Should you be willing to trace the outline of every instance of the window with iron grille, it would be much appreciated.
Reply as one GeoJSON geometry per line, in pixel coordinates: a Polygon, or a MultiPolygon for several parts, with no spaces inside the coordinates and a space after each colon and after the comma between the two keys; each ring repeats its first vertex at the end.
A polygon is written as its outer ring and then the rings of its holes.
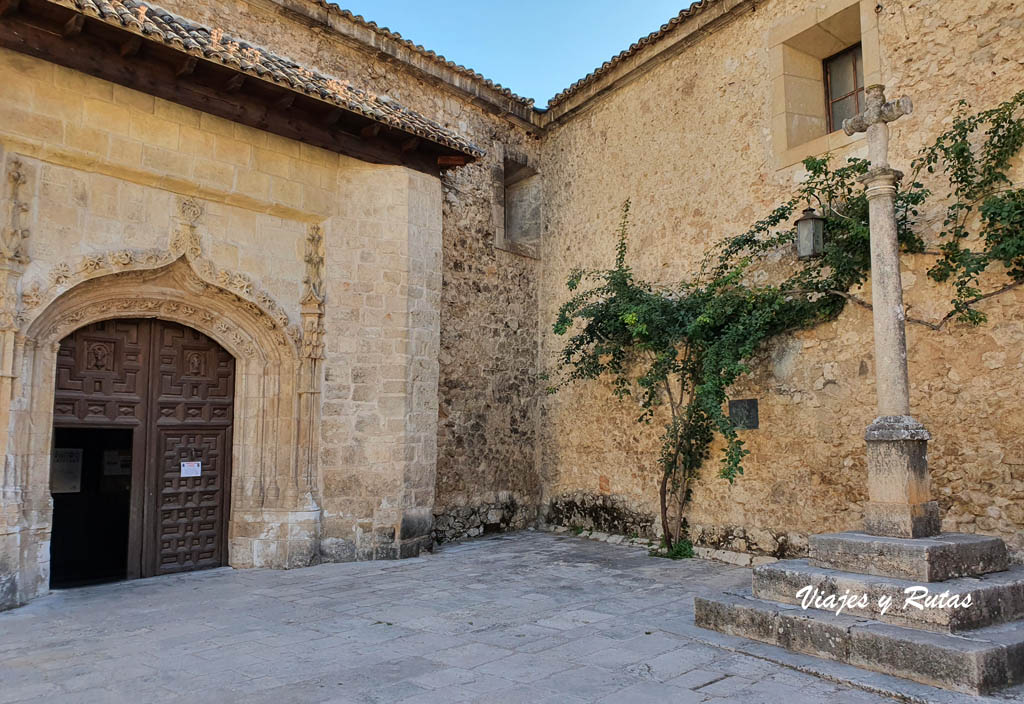
{"type": "Polygon", "coordinates": [[[864,87],[862,49],[860,43],[849,48],[831,57],[824,60],[824,69],[828,126],[829,133],[841,129],[844,120],[855,116],[862,111],[864,100],[864,87]]]}

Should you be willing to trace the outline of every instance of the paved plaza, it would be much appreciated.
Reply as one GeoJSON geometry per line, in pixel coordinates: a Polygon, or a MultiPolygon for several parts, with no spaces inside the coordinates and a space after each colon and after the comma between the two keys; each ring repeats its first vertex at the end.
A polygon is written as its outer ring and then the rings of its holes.
{"type": "MultiPolygon", "coordinates": [[[[56,592],[18,609],[0,614],[0,701],[104,704],[108,702],[244,702],[248,704],[316,703],[459,702],[513,703],[655,702],[868,704],[895,701],[881,693],[901,692],[912,701],[984,701],[914,685],[899,690],[899,681],[694,628],[692,597],[749,583],[750,570],[702,560],[672,561],[648,557],[642,549],[528,530],[443,547],[433,554],[409,560],[332,564],[290,571],[223,569],[56,592]],[[838,682],[853,676],[872,691],[838,682]]],[[[997,701],[1021,700],[1012,692],[997,701]]]]}

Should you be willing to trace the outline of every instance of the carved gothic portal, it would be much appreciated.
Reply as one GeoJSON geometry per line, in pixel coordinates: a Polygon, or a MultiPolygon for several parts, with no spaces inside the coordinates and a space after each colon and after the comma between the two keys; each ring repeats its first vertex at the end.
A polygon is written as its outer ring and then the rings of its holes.
{"type": "Polygon", "coordinates": [[[190,327],[157,319],[114,319],[91,324],[62,339],[58,352],[54,414],[54,444],[50,484],[54,502],[53,533],[51,540],[51,586],[97,580],[143,577],[226,565],[235,361],[219,344],[190,327]]]}
{"type": "MultiPolygon", "coordinates": [[[[306,342],[298,325],[291,325],[273,300],[265,306],[206,278],[187,257],[183,257],[154,269],[116,272],[77,283],[59,293],[19,332],[13,344],[14,387],[11,404],[11,433],[0,493],[4,505],[17,507],[1,554],[18,555],[14,581],[0,587],[0,602],[21,603],[47,591],[50,575],[50,551],[53,528],[51,456],[64,418],[108,422],[123,434],[108,449],[131,452],[129,473],[135,472],[133,429],[119,427],[134,415],[141,425],[161,405],[158,397],[146,397],[146,414],[128,404],[111,403],[103,379],[113,380],[129,361],[117,342],[128,334],[84,336],[72,357],[81,377],[100,384],[106,400],[68,412],[61,407],[70,378],[57,377],[68,369],[60,341],[96,324],[129,326],[147,320],[151,337],[157,329],[187,331],[207,341],[191,347],[183,340],[181,357],[175,359],[173,372],[181,382],[215,380],[229,357],[234,359],[233,388],[229,391],[230,433],[214,437],[196,433],[162,437],[150,422],[152,455],[180,476],[180,446],[194,449],[199,462],[216,462],[231,474],[220,479],[227,530],[218,554],[188,559],[241,567],[301,567],[319,560],[320,516],[316,456],[298,441],[315,428],[319,382],[313,359],[301,354],[306,342]]],[[[190,408],[187,396],[174,401],[180,406],[171,414],[214,413],[215,405],[190,408]]],[[[138,357],[136,375],[164,374],[138,357]]],[[[167,571],[139,559],[138,575],[167,571]]],[[[145,522],[137,529],[139,545],[145,547],[145,522]]],[[[153,561],[160,550],[157,537],[152,537],[153,561]]],[[[91,426],[94,433],[107,432],[104,427],[91,426]]],[[[176,568],[187,566],[182,557],[176,568]]]]}

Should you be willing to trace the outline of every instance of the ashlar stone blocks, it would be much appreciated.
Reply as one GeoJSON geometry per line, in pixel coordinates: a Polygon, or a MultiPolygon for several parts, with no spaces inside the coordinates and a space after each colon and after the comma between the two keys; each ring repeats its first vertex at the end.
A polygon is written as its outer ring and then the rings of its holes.
{"type": "Polygon", "coordinates": [[[1001,539],[948,533],[930,538],[905,539],[854,533],[812,536],[810,560],[790,560],[755,568],[751,588],[695,600],[696,625],[956,691],[981,694],[1024,681],[1024,567],[1009,567],[1001,539]]]}
{"type": "Polygon", "coordinates": [[[930,436],[923,426],[908,416],[885,416],[877,419],[866,431],[867,457],[867,484],[869,501],[865,507],[864,523],[866,532],[874,535],[913,538],[937,535],[942,529],[938,505],[931,497],[931,482],[927,459],[927,444],[930,436]]]}
{"type": "Polygon", "coordinates": [[[754,569],[752,591],[756,598],[790,604],[804,605],[826,612],[842,606],[845,613],[891,624],[941,632],[959,632],[1024,619],[1024,567],[1016,566],[1006,571],[992,573],[979,577],[963,577],[928,586],[917,581],[859,574],[812,566],[805,560],[786,560],[760,566],[754,569]],[[842,595],[865,595],[865,599],[858,601],[837,601],[842,595]],[[951,608],[935,608],[937,604],[959,605],[951,608]],[[831,601],[824,601],[830,595],[834,596],[831,601]],[[970,607],[959,607],[968,602],[970,607]]]}
{"type": "Polygon", "coordinates": [[[955,635],[895,626],[860,617],[806,610],[799,606],[757,599],[748,592],[724,594],[714,598],[696,597],[695,618],[697,626],[758,641],[947,689],[974,694],[983,694],[1024,680],[1024,630],[1014,623],[993,626],[955,635]]]}
{"type": "Polygon", "coordinates": [[[810,537],[810,565],[843,571],[927,582],[940,582],[957,577],[978,576],[1008,569],[1008,559],[1005,545],[1001,539],[984,535],[945,533],[933,537],[912,539],[884,537],[855,532],[815,535],[810,537]]]}

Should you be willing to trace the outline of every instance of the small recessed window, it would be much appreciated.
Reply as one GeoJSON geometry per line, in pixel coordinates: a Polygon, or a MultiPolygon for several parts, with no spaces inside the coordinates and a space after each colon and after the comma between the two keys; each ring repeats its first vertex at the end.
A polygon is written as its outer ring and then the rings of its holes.
{"type": "Polygon", "coordinates": [[[728,405],[729,417],[737,430],[759,429],[758,399],[743,399],[741,400],[729,400],[728,405]]]}
{"type": "Polygon", "coordinates": [[[861,45],[858,44],[824,60],[824,67],[829,133],[841,129],[844,120],[855,116],[861,112],[864,100],[863,62],[861,45]]]}

